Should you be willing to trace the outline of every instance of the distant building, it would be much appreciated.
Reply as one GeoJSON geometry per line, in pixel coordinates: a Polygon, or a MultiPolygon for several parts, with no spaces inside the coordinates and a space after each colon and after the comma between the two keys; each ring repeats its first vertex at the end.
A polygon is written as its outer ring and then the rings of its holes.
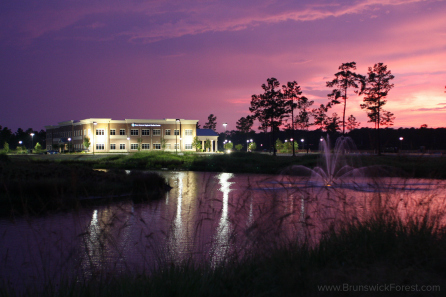
{"type": "Polygon", "coordinates": [[[90,146],[88,149],[91,152],[135,152],[139,149],[142,151],[195,151],[192,145],[194,137],[198,137],[199,140],[205,141],[207,139],[197,135],[196,127],[198,120],[172,119],[153,120],[151,119],[136,119],[114,120],[110,118],[92,118],[76,121],[72,120],[58,123],[58,125],[45,126],[47,134],[46,135],[47,150],[52,150],[56,144],[60,147],[66,147],[71,146],[71,150],[76,151],[81,151],[87,149],[83,144],[85,136],[90,138],[90,146]]]}

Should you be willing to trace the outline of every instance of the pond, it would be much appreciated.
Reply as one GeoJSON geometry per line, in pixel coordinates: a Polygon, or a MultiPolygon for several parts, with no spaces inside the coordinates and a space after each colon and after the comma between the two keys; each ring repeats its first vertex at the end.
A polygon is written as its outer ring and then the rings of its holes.
{"type": "Polygon", "coordinates": [[[327,230],[347,221],[361,220],[381,208],[406,215],[423,215],[428,211],[441,214],[445,208],[445,182],[438,180],[413,180],[395,178],[367,179],[357,179],[332,187],[316,185],[301,177],[222,173],[180,172],[160,171],[173,188],[162,200],[144,203],[135,203],[130,200],[85,207],[64,213],[57,213],[36,217],[0,218],[0,278],[16,288],[39,287],[49,283],[58,284],[60,276],[81,281],[113,273],[149,273],[162,265],[176,264],[191,260],[208,263],[214,267],[229,257],[240,257],[253,250],[267,249],[290,241],[313,243],[327,230]]]}

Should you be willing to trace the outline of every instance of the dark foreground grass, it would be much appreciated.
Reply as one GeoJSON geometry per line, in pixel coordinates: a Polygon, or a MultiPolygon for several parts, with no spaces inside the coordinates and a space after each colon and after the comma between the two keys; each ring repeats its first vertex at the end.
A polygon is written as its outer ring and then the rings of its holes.
{"type": "MultiPolygon", "coordinates": [[[[69,279],[62,286],[50,285],[40,292],[31,290],[26,293],[27,296],[198,296],[366,296],[443,296],[446,289],[446,234],[435,219],[427,216],[419,220],[403,220],[391,215],[380,214],[363,222],[349,223],[338,230],[327,232],[316,246],[310,246],[302,241],[299,245],[295,242],[268,248],[259,247],[241,259],[228,261],[216,268],[207,265],[197,266],[192,263],[166,266],[151,275],[111,275],[85,282],[69,279]]],[[[0,296],[19,296],[5,288],[0,291],[0,296]]]]}

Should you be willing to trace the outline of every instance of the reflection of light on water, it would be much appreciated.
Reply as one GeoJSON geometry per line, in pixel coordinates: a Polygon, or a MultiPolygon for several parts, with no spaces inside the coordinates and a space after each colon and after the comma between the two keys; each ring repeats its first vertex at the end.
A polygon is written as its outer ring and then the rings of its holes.
{"type": "Polygon", "coordinates": [[[183,259],[185,250],[186,250],[185,241],[186,241],[182,218],[182,207],[184,186],[183,179],[187,175],[181,172],[178,174],[177,181],[178,185],[177,204],[176,211],[172,226],[173,231],[167,242],[167,247],[170,261],[179,263],[183,259]]]}
{"type": "Polygon", "coordinates": [[[229,238],[231,226],[228,217],[228,207],[230,187],[233,183],[228,180],[234,176],[232,173],[220,173],[217,177],[219,180],[220,190],[223,194],[222,205],[222,212],[218,227],[215,236],[214,245],[212,251],[212,264],[214,267],[224,260],[229,248],[229,238]]]}
{"type": "Polygon", "coordinates": [[[112,207],[108,207],[103,209],[95,209],[92,214],[90,222],[86,231],[82,235],[84,252],[81,264],[85,278],[88,278],[96,274],[101,273],[110,269],[110,264],[113,265],[114,272],[119,272],[126,267],[126,262],[131,246],[130,241],[131,233],[134,228],[135,222],[133,212],[134,210],[132,205],[127,205],[127,207],[120,206],[116,208],[112,207]]]}

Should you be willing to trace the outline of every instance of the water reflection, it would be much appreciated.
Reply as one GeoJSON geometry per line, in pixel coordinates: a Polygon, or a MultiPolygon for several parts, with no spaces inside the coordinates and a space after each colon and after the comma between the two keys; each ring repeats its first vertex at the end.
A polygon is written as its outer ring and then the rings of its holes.
{"type": "Polygon", "coordinates": [[[87,279],[105,272],[112,273],[128,270],[135,271],[150,271],[155,264],[180,263],[194,257],[215,266],[245,248],[278,243],[284,233],[289,238],[309,238],[334,222],[362,217],[383,206],[408,214],[418,211],[420,216],[429,211],[444,211],[446,202],[444,181],[433,181],[386,179],[380,185],[380,190],[375,192],[357,191],[353,188],[334,188],[310,187],[300,178],[281,180],[276,176],[244,175],[227,173],[161,172],[173,188],[163,200],[137,204],[130,201],[123,201],[100,206],[88,207],[66,214],[50,214],[44,217],[18,219],[14,222],[0,218],[0,278],[27,280],[47,274],[60,275],[60,271],[72,271],[87,279]]]}
{"type": "Polygon", "coordinates": [[[223,194],[222,201],[222,206],[221,215],[217,229],[215,233],[214,238],[213,247],[211,253],[211,262],[214,267],[226,258],[229,248],[230,244],[229,239],[230,239],[231,227],[230,222],[228,216],[228,212],[229,194],[231,190],[230,186],[234,183],[228,180],[235,176],[231,173],[220,173],[216,178],[219,180],[220,190],[223,194]]]}

